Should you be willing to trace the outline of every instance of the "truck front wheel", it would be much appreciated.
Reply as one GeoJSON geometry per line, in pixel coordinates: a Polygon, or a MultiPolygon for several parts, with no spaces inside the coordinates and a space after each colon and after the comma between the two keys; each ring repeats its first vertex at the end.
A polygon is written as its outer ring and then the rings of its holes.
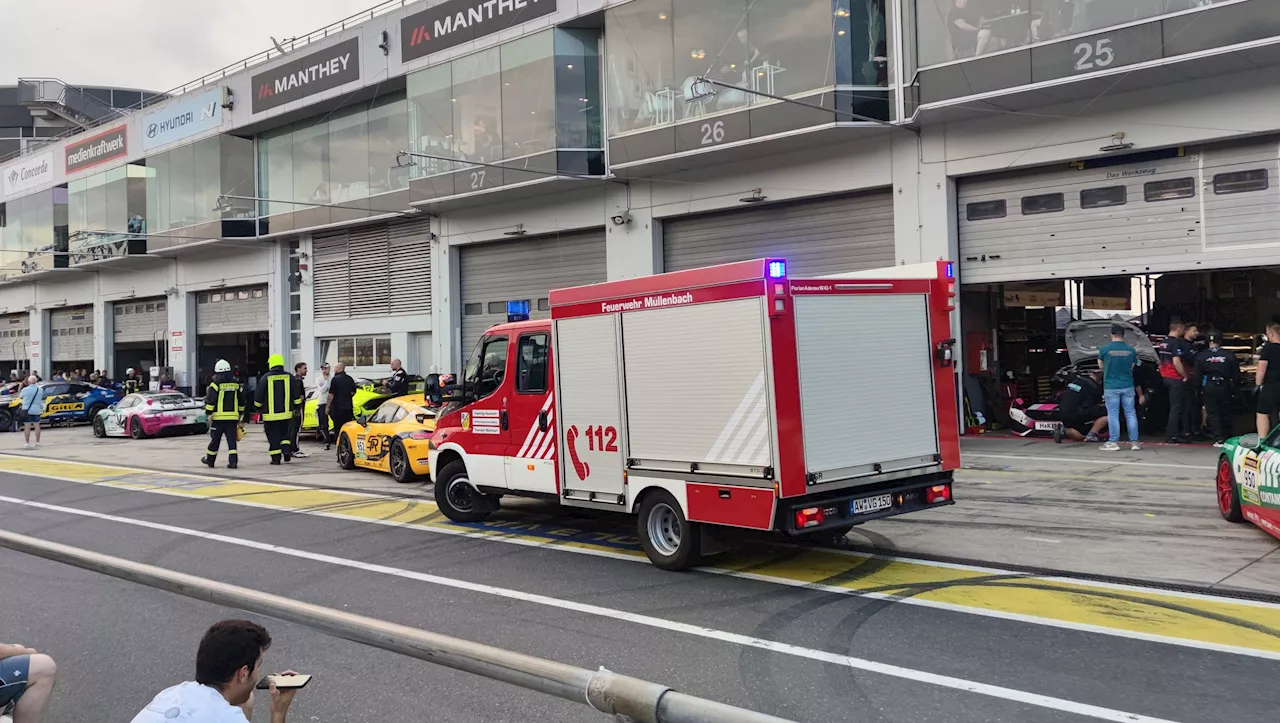
{"type": "Polygon", "coordinates": [[[639,512],[638,533],[643,549],[652,563],[660,569],[678,571],[697,565],[701,562],[701,531],[698,524],[688,521],[682,512],[679,504],[669,492],[660,489],[651,491],[642,501],[639,512]]]}
{"type": "Polygon", "coordinates": [[[434,484],[434,494],[436,503],[443,514],[453,522],[471,523],[483,521],[500,507],[496,497],[478,492],[471,484],[464,462],[459,459],[446,464],[434,484]]]}

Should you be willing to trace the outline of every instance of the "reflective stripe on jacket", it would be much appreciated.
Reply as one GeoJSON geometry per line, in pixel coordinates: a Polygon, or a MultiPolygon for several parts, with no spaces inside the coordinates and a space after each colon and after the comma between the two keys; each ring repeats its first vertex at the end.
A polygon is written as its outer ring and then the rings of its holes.
{"type": "Polygon", "coordinates": [[[234,421],[240,419],[244,409],[241,393],[242,389],[241,385],[236,381],[219,382],[215,380],[208,387],[205,403],[205,409],[209,416],[211,421],[234,421]]]}
{"type": "Polygon", "coordinates": [[[263,421],[277,421],[290,419],[294,414],[294,410],[302,405],[302,389],[293,376],[282,370],[277,371],[273,370],[264,375],[258,383],[255,407],[260,414],[263,421]]]}

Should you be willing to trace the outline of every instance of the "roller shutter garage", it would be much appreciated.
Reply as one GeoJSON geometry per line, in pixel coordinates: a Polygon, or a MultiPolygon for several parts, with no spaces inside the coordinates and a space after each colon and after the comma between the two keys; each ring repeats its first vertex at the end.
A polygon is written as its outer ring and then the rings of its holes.
{"type": "Polygon", "coordinates": [[[55,362],[73,362],[90,361],[94,359],[94,348],[93,306],[56,309],[50,313],[50,361],[55,362]]]}
{"type": "Polygon", "coordinates": [[[589,231],[516,241],[461,246],[462,354],[465,359],[483,332],[492,325],[506,322],[507,301],[529,300],[532,319],[550,318],[549,290],[601,282],[607,279],[605,240],[603,228],[589,231]]]}
{"type": "Polygon", "coordinates": [[[114,338],[116,344],[136,344],[140,343],[153,344],[158,340],[163,341],[167,328],[168,319],[167,310],[167,301],[164,296],[150,299],[132,299],[115,303],[113,310],[114,338]]]}
{"type": "Polygon", "coordinates": [[[30,341],[30,315],[25,313],[0,315],[0,361],[24,361],[28,359],[27,349],[30,341]]]}
{"type": "Polygon", "coordinates": [[[199,335],[263,331],[269,329],[270,320],[267,285],[250,287],[219,289],[199,292],[197,296],[197,331],[199,335]]]}
{"type": "Polygon", "coordinates": [[[431,307],[430,219],[414,220],[405,222],[391,222],[363,228],[315,235],[313,240],[314,262],[313,282],[315,319],[319,321],[428,312],[431,307]]]}
{"type": "Polygon", "coordinates": [[[664,268],[669,272],[765,257],[778,257],[787,259],[789,275],[803,277],[893,266],[895,258],[893,200],[890,190],[766,205],[680,218],[663,219],[664,268]]]}

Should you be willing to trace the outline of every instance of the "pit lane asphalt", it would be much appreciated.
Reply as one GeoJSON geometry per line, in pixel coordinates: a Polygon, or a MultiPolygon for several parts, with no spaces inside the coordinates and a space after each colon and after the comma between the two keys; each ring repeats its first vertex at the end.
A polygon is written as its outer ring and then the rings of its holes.
{"type": "MultiPolygon", "coordinates": [[[[1275,711],[1269,691],[1280,669],[1278,661],[991,618],[698,572],[672,574],[629,561],[341,520],[0,473],[0,495],[74,510],[158,523],[591,605],[671,622],[663,627],[296,557],[61,511],[13,504],[0,508],[0,528],[591,668],[601,665],[699,695],[804,721],[1088,721],[1086,716],[886,675],[686,632],[678,626],[699,626],[1112,709],[1177,721],[1265,719],[1275,711]]],[[[6,581],[0,623],[10,634],[65,661],[55,720],[78,720],[83,706],[134,711],[157,690],[185,676],[200,630],[223,613],[209,606],[3,551],[0,563],[6,581]],[[20,597],[7,593],[17,583],[20,597]]],[[[316,707],[298,720],[602,720],[588,710],[270,622],[280,643],[271,656],[282,665],[324,673],[307,692],[316,707]]]]}

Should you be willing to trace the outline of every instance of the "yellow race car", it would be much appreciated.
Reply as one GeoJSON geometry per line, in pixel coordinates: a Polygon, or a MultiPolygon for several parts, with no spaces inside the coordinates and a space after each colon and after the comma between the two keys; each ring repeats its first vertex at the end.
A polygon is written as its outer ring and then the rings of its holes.
{"type": "MultiPolygon", "coordinates": [[[[358,377],[355,381],[357,390],[353,398],[353,417],[358,420],[372,413],[383,402],[392,396],[381,381],[376,382],[358,377]]],[[[320,400],[315,396],[317,388],[307,388],[307,396],[304,406],[301,431],[318,435],[318,419],[317,410],[320,400]]],[[[424,381],[422,377],[408,376],[410,394],[424,392],[424,381]]],[[[332,423],[330,419],[329,426],[332,433],[332,423]]]]}
{"type": "Polygon", "coordinates": [[[365,422],[353,421],[344,425],[338,437],[337,460],[341,467],[348,470],[359,467],[390,473],[397,482],[406,483],[429,477],[428,455],[430,440],[435,428],[435,411],[428,409],[423,394],[419,393],[385,400],[365,422]]]}

